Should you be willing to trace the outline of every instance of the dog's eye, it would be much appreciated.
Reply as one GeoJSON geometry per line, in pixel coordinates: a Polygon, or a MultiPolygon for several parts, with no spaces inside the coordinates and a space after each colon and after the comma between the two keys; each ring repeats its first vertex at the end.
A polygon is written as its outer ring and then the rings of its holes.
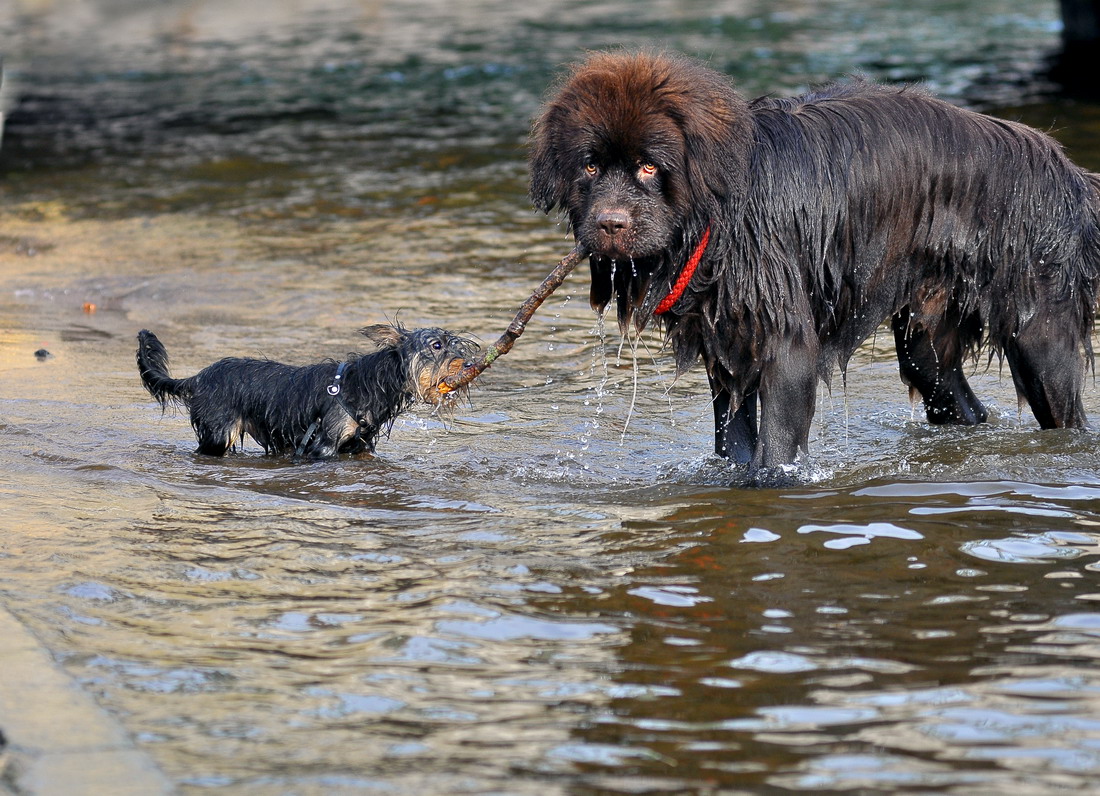
{"type": "Polygon", "coordinates": [[[638,171],[638,177],[643,180],[653,177],[657,172],[657,166],[647,162],[640,164],[638,171]]]}
{"type": "Polygon", "coordinates": [[[436,351],[443,350],[443,343],[438,340],[433,340],[431,343],[431,348],[436,351]]]}
{"type": "Polygon", "coordinates": [[[586,174],[590,177],[595,177],[599,170],[597,165],[591,162],[589,162],[584,165],[584,170],[586,174]]]}

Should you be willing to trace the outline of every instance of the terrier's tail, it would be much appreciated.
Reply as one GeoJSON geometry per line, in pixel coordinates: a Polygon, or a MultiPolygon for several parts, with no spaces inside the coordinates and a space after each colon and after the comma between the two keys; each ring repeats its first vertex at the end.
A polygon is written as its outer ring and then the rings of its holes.
{"type": "Polygon", "coordinates": [[[163,345],[153,333],[143,329],[138,334],[138,348],[136,354],[136,359],[142,383],[152,396],[165,408],[169,402],[174,402],[187,406],[192,395],[191,379],[175,379],[170,376],[168,369],[168,354],[163,345]]]}

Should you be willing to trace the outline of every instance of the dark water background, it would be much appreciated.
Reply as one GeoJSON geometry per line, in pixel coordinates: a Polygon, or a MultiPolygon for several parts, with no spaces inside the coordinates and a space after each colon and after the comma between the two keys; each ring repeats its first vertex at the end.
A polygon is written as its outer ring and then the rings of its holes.
{"type": "MultiPolygon", "coordinates": [[[[184,374],[230,353],[302,362],[355,349],[355,328],[397,316],[407,325],[442,324],[491,341],[570,243],[561,227],[529,209],[523,148],[528,121],[559,69],[589,47],[666,46],[709,59],[751,94],[791,92],[854,71],[887,80],[924,80],[950,100],[1051,129],[1081,164],[1100,170],[1100,107],[1054,98],[1038,74],[1058,40],[1055,2],[569,2],[107,2],[54,1],[0,6],[9,117],[0,162],[0,596],[187,793],[577,794],[814,792],[1093,793],[1100,774],[1100,460],[1096,433],[1036,431],[996,360],[971,379],[993,421],[978,429],[931,429],[912,414],[886,333],[876,336],[820,400],[805,483],[788,489],[740,489],[741,473],[706,455],[711,432],[704,377],[696,372],[677,379],[657,337],[624,346],[587,309],[587,275],[574,274],[449,423],[420,410],[400,420],[375,457],[297,466],[249,453],[219,461],[197,457],[186,419],[161,413],[140,388],[132,361],[135,331],[153,327],[184,374]]],[[[1100,386],[1090,382],[1086,407],[1100,419],[1100,386]]]]}

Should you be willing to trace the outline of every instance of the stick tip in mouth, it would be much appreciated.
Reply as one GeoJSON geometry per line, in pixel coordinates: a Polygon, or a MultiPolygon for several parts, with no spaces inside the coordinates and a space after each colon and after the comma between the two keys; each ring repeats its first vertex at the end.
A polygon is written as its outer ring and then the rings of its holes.
{"type": "Polygon", "coordinates": [[[456,401],[461,393],[466,392],[468,388],[464,385],[454,386],[447,384],[448,380],[460,375],[468,363],[462,358],[456,358],[447,365],[443,377],[434,383],[421,382],[420,391],[422,398],[429,403],[437,405],[444,403],[452,403],[456,401]]]}

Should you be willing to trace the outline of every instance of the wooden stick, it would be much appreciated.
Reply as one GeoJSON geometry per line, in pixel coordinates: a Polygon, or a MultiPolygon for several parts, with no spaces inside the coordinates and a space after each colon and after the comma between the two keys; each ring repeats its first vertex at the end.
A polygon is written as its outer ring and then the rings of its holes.
{"type": "Polygon", "coordinates": [[[589,253],[578,244],[551,272],[523,304],[504,333],[495,344],[489,346],[478,360],[464,367],[461,371],[446,378],[439,384],[438,389],[441,395],[451,392],[467,385],[485,370],[499,357],[507,353],[524,330],[527,323],[541,305],[563,282],[566,277],[585,256],[589,253]]]}

